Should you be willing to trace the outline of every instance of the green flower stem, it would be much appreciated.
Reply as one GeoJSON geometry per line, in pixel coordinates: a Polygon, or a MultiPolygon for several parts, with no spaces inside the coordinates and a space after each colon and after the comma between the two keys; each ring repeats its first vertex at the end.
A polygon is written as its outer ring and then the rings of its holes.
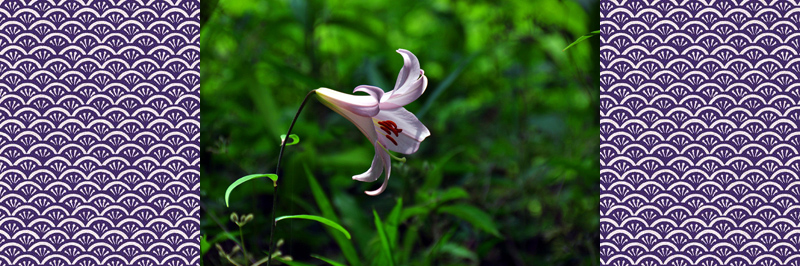
{"type": "Polygon", "coordinates": [[[241,246],[244,258],[245,258],[245,262],[246,261],[250,260],[247,253],[245,246],[245,243],[243,239],[243,233],[242,226],[237,223],[237,225],[239,228],[240,236],[241,246]]]}
{"type": "MultiPolygon", "coordinates": [[[[271,266],[272,255],[274,252],[274,233],[277,222],[275,220],[276,206],[278,191],[277,180],[274,185],[273,198],[272,215],[270,235],[270,244],[268,258],[267,262],[267,266],[271,266]]],[[[286,136],[290,136],[292,131],[293,127],[306,103],[312,94],[316,94],[316,90],[312,90],[306,95],[288,129],[286,136]]],[[[281,148],[279,154],[276,169],[274,173],[280,176],[280,167],[284,149],[286,145],[286,141],[282,141],[281,148]]]]}

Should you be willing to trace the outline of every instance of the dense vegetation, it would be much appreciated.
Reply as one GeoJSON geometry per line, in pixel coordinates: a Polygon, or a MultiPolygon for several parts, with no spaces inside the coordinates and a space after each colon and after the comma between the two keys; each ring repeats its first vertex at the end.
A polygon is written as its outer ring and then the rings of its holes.
{"type": "Polygon", "coordinates": [[[338,222],[352,234],[350,241],[338,231],[312,221],[292,220],[278,222],[277,231],[282,257],[313,265],[326,264],[312,255],[351,265],[389,265],[390,254],[396,265],[594,265],[598,264],[598,168],[598,41],[596,37],[562,52],[576,38],[597,28],[597,3],[593,1],[548,0],[488,1],[326,1],[304,0],[278,1],[202,1],[201,62],[202,224],[204,265],[249,265],[239,250],[243,245],[251,263],[264,257],[268,249],[273,186],[268,178],[251,181],[236,189],[227,208],[224,203],[225,190],[234,180],[252,173],[274,173],[280,141],[306,92],[322,86],[349,93],[358,85],[368,84],[391,90],[403,60],[394,50],[402,47],[415,53],[430,81],[426,94],[407,106],[433,133],[405,163],[394,163],[388,190],[375,198],[363,193],[378,188],[382,180],[365,184],[350,178],[368,169],[375,150],[354,125],[313,99],[306,107],[292,132],[300,136],[300,143],[286,148],[278,197],[277,215],[318,214],[338,222]],[[388,240],[388,253],[378,235],[373,210],[377,213],[388,240]]]}

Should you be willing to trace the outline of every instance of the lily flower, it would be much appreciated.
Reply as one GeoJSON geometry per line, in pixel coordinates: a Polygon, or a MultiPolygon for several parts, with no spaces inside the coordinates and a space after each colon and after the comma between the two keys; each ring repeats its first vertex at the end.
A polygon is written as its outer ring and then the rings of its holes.
{"type": "Polygon", "coordinates": [[[375,153],[371,167],[364,173],[353,176],[354,180],[366,182],[375,182],[385,169],[386,176],[380,189],[364,192],[372,196],[379,195],[386,189],[391,171],[391,157],[404,162],[406,158],[398,158],[388,152],[392,151],[407,154],[415,153],[418,149],[421,142],[430,135],[429,131],[414,114],[402,107],[417,99],[425,90],[427,86],[427,80],[416,56],[403,48],[396,51],[404,57],[404,65],[400,71],[393,90],[385,93],[380,87],[362,85],[355,88],[354,92],[363,92],[368,95],[352,95],[325,88],[320,88],[315,91],[321,102],[353,123],[367,138],[374,145],[375,153]]]}

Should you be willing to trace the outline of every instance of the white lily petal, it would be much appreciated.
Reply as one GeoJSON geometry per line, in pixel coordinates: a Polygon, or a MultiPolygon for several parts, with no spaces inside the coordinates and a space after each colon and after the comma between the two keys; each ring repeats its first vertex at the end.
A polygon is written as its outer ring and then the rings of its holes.
{"type": "MultiPolygon", "coordinates": [[[[365,117],[371,117],[375,115],[379,112],[379,101],[381,95],[377,95],[374,91],[364,90],[360,90],[371,94],[369,95],[353,95],[344,93],[326,88],[320,88],[316,90],[317,96],[321,99],[324,104],[335,106],[337,108],[346,110],[354,114],[365,117]]],[[[335,107],[328,106],[332,109],[335,107]]]]}
{"type": "Polygon", "coordinates": [[[375,86],[365,85],[360,85],[355,88],[353,92],[363,92],[368,93],[368,94],[376,99],[380,99],[384,96],[384,91],[380,88],[375,86]]]}
{"type": "Polygon", "coordinates": [[[418,79],[420,71],[420,64],[417,58],[414,54],[407,50],[403,49],[398,49],[396,52],[400,53],[404,59],[404,65],[399,72],[397,80],[392,92],[403,93],[403,88],[409,86],[418,79]]]}
{"type": "Polygon", "coordinates": [[[379,178],[382,173],[384,169],[383,165],[383,161],[380,157],[382,153],[386,153],[380,146],[374,145],[375,150],[375,154],[370,168],[365,172],[361,174],[351,177],[355,180],[365,182],[374,182],[379,178]]]}
{"type": "Polygon", "coordinates": [[[387,97],[381,98],[380,109],[393,109],[402,107],[412,102],[421,96],[425,91],[428,84],[428,80],[423,71],[421,70],[422,75],[421,78],[413,82],[408,88],[401,93],[395,92],[387,97]]]}
{"type": "Polygon", "coordinates": [[[415,153],[418,149],[420,144],[426,137],[430,136],[430,132],[419,120],[414,114],[401,107],[389,110],[381,110],[379,114],[374,117],[375,121],[374,126],[378,140],[389,150],[405,154],[410,154],[415,153]],[[388,132],[384,129],[382,129],[382,125],[378,124],[381,121],[391,121],[395,123],[399,133],[388,132]]]}
{"type": "Polygon", "coordinates": [[[372,196],[376,196],[380,194],[386,190],[390,176],[391,170],[391,159],[388,153],[380,148],[379,143],[375,141],[374,145],[376,146],[376,155],[380,155],[381,161],[383,163],[383,167],[386,173],[385,178],[380,188],[376,190],[370,191],[366,191],[365,194],[372,196]]]}
{"type": "Polygon", "coordinates": [[[332,110],[344,117],[356,126],[368,139],[372,144],[377,138],[377,134],[374,128],[374,123],[372,117],[361,116],[341,107],[326,101],[320,101],[332,110]]]}

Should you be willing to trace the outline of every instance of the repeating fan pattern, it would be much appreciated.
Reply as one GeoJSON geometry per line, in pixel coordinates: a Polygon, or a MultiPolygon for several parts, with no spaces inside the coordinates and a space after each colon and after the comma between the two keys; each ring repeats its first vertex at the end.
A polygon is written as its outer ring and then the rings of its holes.
{"type": "Polygon", "coordinates": [[[795,1],[621,1],[601,1],[601,199],[601,261],[603,265],[800,265],[800,155],[800,85],[798,78],[800,71],[800,5],[795,1]]]}
{"type": "Polygon", "coordinates": [[[51,265],[55,266],[128,265],[199,265],[199,1],[87,1],[0,1],[0,265],[51,265]]]}

